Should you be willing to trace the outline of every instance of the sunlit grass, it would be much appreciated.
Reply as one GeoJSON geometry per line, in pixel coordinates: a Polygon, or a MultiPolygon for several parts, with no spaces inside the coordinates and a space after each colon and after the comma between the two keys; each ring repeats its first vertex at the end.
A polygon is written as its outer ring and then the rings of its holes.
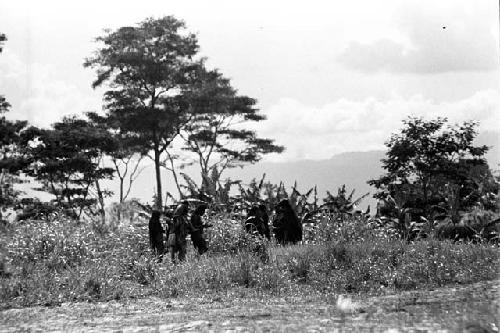
{"type": "Polygon", "coordinates": [[[211,250],[200,258],[190,247],[186,262],[173,265],[166,254],[163,262],[158,262],[151,254],[148,245],[146,220],[124,227],[107,229],[100,226],[97,233],[96,226],[64,219],[52,221],[28,221],[16,226],[10,226],[1,232],[0,258],[5,268],[0,279],[0,299],[3,307],[59,304],[70,301],[97,301],[153,295],[161,297],[171,297],[207,294],[224,294],[231,290],[250,290],[257,293],[266,293],[291,296],[312,291],[320,293],[377,293],[469,283],[496,278],[499,254],[498,247],[487,244],[473,244],[445,242],[432,239],[409,243],[374,233],[360,220],[348,220],[333,226],[307,229],[305,245],[278,246],[275,242],[253,237],[243,232],[240,223],[229,216],[214,216],[211,222],[214,226],[207,234],[211,250]]]}

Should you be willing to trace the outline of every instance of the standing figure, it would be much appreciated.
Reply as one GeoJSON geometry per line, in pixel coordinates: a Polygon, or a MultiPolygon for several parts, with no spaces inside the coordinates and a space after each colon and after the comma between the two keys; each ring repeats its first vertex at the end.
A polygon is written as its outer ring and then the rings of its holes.
{"type": "Polygon", "coordinates": [[[156,210],[153,210],[151,217],[149,221],[149,235],[150,245],[154,253],[158,258],[161,262],[162,257],[165,252],[165,250],[163,238],[164,230],[160,222],[160,211],[156,210]]]}
{"type": "Polygon", "coordinates": [[[256,206],[257,205],[252,206],[248,212],[247,217],[245,221],[245,229],[248,233],[253,234],[257,234],[266,238],[270,239],[269,221],[269,217],[267,213],[265,205],[261,204],[262,205],[256,206]]]}
{"type": "Polygon", "coordinates": [[[174,263],[175,261],[175,257],[178,252],[179,261],[185,260],[187,246],[187,242],[186,237],[192,230],[191,226],[187,219],[188,207],[187,202],[182,202],[176,209],[173,217],[172,226],[169,231],[168,239],[167,244],[170,249],[171,253],[171,258],[174,263]]]}
{"type": "Polygon", "coordinates": [[[280,244],[296,243],[302,240],[302,226],[295,212],[291,206],[288,200],[283,200],[276,206],[276,215],[273,220],[273,229],[275,237],[280,244]]]}
{"type": "MultiPolygon", "coordinates": [[[[165,218],[164,223],[165,228],[165,232],[167,240],[168,242],[168,236],[170,232],[171,229],[172,231],[173,221],[173,211],[169,209],[164,209],[164,213],[163,214],[165,218]]],[[[168,245],[165,246],[167,247],[166,251],[168,251],[168,245]]]]}
{"type": "Polygon", "coordinates": [[[269,217],[266,206],[264,204],[260,204],[258,207],[262,222],[261,227],[261,232],[260,230],[261,235],[265,236],[269,241],[270,237],[269,218],[269,217]]]}
{"type": "Polygon", "coordinates": [[[252,206],[248,212],[247,217],[245,221],[245,229],[247,233],[251,234],[255,234],[259,233],[259,226],[261,222],[259,214],[259,210],[257,206],[252,206]]]}
{"type": "Polygon", "coordinates": [[[204,229],[212,225],[202,223],[202,217],[205,213],[207,206],[203,204],[196,208],[191,217],[191,228],[192,226],[191,238],[194,247],[198,252],[201,255],[208,250],[207,242],[204,238],[203,233],[204,229]]]}

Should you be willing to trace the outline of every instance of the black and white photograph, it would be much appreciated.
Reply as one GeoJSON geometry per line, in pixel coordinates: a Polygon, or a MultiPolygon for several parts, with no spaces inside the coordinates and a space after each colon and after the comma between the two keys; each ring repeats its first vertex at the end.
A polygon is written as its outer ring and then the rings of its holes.
{"type": "Polygon", "coordinates": [[[500,4],[498,0],[246,0],[104,0],[70,1],[0,0],[0,332],[422,332],[500,333],[500,4]]]}

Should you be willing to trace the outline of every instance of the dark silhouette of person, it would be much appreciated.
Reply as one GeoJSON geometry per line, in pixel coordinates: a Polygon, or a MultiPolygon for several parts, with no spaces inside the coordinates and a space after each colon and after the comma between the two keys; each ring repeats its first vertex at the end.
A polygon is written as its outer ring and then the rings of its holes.
{"type": "Polygon", "coordinates": [[[273,220],[273,230],[276,240],[281,244],[287,244],[291,243],[294,244],[302,240],[302,226],[295,212],[291,206],[288,200],[284,199],[276,207],[276,214],[273,220]]]}
{"type": "Polygon", "coordinates": [[[262,236],[270,239],[269,222],[269,217],[266,210],[265,206],[263,205],[258,206],[254,205],[249,209],[245,223],[245,229],[248,233],[262,236]]]}
{"type": "Polygon", "coordinates": [[[258,208],[257,206],[253,206],[249,209],[245,222],[245,229],[247,233],[253,234],[257,234],[258,232],[258,226],[260,223],[258,208]]]}
{"type": "Polygon", "coordinates": [[[160,222],[160,211],[156,210],[153,210],[151,217],[149,221],[149,237],[151,249],[161,262],[163,255],[165,252],[164,239],[163,241],[164,230],[160,222]]]}
{"type": "Polygon", "coordinates": [[[205,213],[207,206],[203,204],[196,208],[191,217],[191,224],[192,228],[191,235],[191,239],[194,247],[198,252],[200,256],[208,250],[208,246],[206,241],[203,235],[204,229],[213,225],[203,223],[202,217],[205,213]]]}
{"type": "MultiPolygon", "coordinates": [[[[165,208],[163,213],[164,217],[165,234],[167,238],[172,228],[173,224],[173,219],[174,211],[170,209],[165,208]]],[[[166,245],[166,251],[168,251],[168,245],[166,245]]]]}
{"type": "Polygon", "coordinates": [[[172,225],[169,232],[167,244],[170,249],[171,253],[171,258],[174,263],[176,255],[177,253],[179,261],[184,261],[185,259],[187,248],[187,242],[186,238],[189,233],[192,232],[192,227],[187,219],[188,207],[188,202],[182,202],[176,209],[173,216],[172,225]]]}
{"type": "Polygon", "coordinates": [[[269,219],[269,215],[268,215],[266,206],[264,204],[260,204],[258,208],[259,208],[260,215],[262,220],[262,228],[261,226],[262,231],[261,234],[263,234],[269,241],[270,237],[269,219]]]}

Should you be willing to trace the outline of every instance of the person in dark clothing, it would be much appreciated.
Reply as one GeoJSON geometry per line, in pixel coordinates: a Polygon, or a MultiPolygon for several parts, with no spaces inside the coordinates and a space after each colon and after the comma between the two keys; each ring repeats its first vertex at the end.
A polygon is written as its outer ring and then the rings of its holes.
{"type": "Polygon", "coordinates": [[[164,252],[165,253],[164,241],[163,240],[164,230],[160,222],[160,211],[154,210],[149,221],[149,235],[150,245],[154,253],[158,258],[161,262],[164,252]]]}
{"type": "Polygon", "coordinates": [[[302,226],[295,212],[291,206],[288,200],[283,200],[276,206],[276,213],[275,217],[273,221],[273,229],[275,237],[280,244],[296,243],[302,240],[302,226]]]}
{"type": "Polygon", "coordinates": [[[212,225],[202,223],[202,217],[205,213],[207,206],[202,204],[196,208],[191,217],[191,225],[192,227],[191,238],[194,247],[198,252],[200,256],[208,250],[207,242],[204,238],[203,233],[204,229],[212,225]]]}
{"type": "MultiPolygon", "coordinates": [[[[165,234],[168,239],[168,236],[173,225],[173,213],[175,213],[171,210],[165,209],[163,214],[164,216],[164,218],[165,234]]],[[[166,251],[168,251],[168,244],[166,247],[166,251]]]]}
{"type": "Polygon", "coordinates": [[[259,208],[260,215],[262,220],[261,233],[263,235],[269,240],[270,238],[269,217],[269,215],[268,215],[266,206],[264,204],[260,204],[258,208],[259,208]]]}
{"type": "Polygon", "coordinates": [[[175,257],[177,253],[179,261],[185,260],[186,253],[187,247],[187,242],[186,238],[189,233],[193,231],[191,224],[187,221],[188,206],[187,202],[182,202],[176,209],[173,217],[172,226],[170,229],[167,242],[167,246],[170,248],[172,261],[175,262],[175,257]]]}
{"type": "Polygon", "coordinates": [[[256,206],[252,206],[248,212],[247,217],[245,221],[245,229],[248,233],[253,234],[257,234],[266,238],[270,239],[269,221],[269,217],[267,213],[265,205],[262,205],[256,206]]]}
{"type": "Polygon", "coordinates": [[[252,206],[248,212],[247,217],[245,221],[245,229],[247,233],[254,234],[258,233],[259,225],[261,223],[260,220],[258,208],[257,206],[252,206]]]}

